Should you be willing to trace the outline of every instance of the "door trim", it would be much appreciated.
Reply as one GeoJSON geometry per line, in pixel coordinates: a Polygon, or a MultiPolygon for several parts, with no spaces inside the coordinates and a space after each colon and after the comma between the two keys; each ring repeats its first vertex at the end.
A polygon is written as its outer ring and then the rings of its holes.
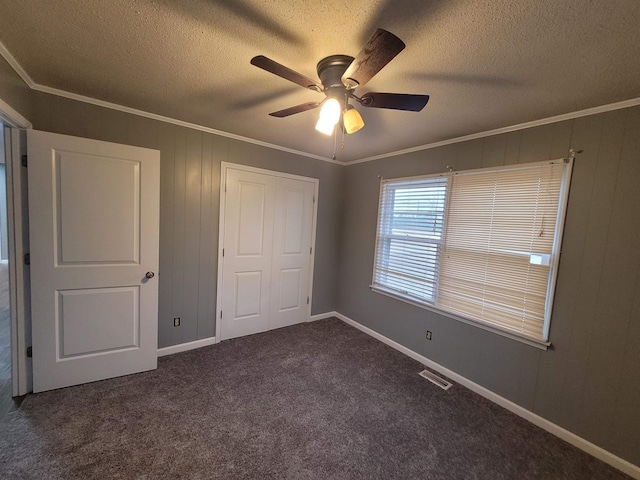
{"type": "Polygon", "coordinates": [[[10,340],[11,358],[12,396],[21,396],[31,391],[31,363],[27,355],[27,348],[30,341],[30,314],[28,293],[28,270],[22,261],[25,251],[24,246],[28,239],[28,232],[22,227],[28,222],[23,193],[26,180],[26,172],[22,172],[21,157],[26,151],[26,138],[25,129],[32,129],[31,122],[0,98],[0,122],[5,128],[1,134],[5,137],[5,152],[7,208],[7,231],[8,237],[10,322],[11,334],[10,340]]]}
{"type": "Polygon", "coordinates": [[[223,249],[224,235],[226,198],[225,193],[225,184],[228,169],[232,169],[239,170],[277,177],[310,182],[314,184],[314,193],[311,246],[313,254],[310,256],[309,281],[309,288],[308,293],[309,301],[307,307],[307,322],[311,316],[311,309],[312,303],[314,264],[315,264],[317,215],[319,199],[319,179],[243,165],[227,162],[221,162],[221,170],[219,190],[220,199],[219,206],[220,204],[218,231],[218,261],[216,303],[216,316],[215,321],[216,327],[215,344],[221,341],[222,306],[223,292],[223,270],[224,264],[223,249]]]}
{"type": "Polygon", "coordinates": [[[20,128],[29,129],[33,128],[32,123],[12,107],[0,98],[0,122],[7,126],[15,128],[20,128]]]}
{"type": "Polygon", "coordinates": [[[28,234],[28,217],[26,201],[26,174],[23,170],[21,159],[22,154],[26,152],[26,131],[11,128],[5,139],[10,142],[11,151],[5,160],[6,164],[7,199],[7,214],[9,273],[9,292],[11,325],[12,391],[12,396],[19,396],[24,395],[32,390],[32,368],[31,359],[27,357],[27,349],[30,343],[30,306],[29,269],[24,263],[23,259],[26,252],[29,239],[28,234]]]}

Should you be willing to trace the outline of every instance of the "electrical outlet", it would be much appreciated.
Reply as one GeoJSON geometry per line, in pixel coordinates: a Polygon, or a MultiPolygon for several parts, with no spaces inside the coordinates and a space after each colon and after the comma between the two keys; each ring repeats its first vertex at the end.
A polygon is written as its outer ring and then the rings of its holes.
{"type": "Polygon", "coordinates": [[[426,334],[426,339],[428,340],[432,340],[432,333],[431,331],[427,331],[426,334]]]}
{"type": "Polygon", "coordinates": [[[181,320],[180,317],[175,317],[173,320],[174,327],[179,327],[180,325],[181,320]]]}

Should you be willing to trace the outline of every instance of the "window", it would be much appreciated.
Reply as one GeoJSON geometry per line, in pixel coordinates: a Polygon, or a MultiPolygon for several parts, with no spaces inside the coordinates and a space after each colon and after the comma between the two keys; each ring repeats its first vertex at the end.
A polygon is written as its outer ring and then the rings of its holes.
{"type": "Polygon", "coordinates": [[[429,308],[433,308],[459,319],[540,343],[547,343],[560,241],[572,162],[556,161],[393,180],[382,180],[372,289],[429,308]]]}
{"type": "Polygon", "coordinates": [[[381,197],[376,260],[374,270],[374,285],[380,285],[400,295],[418,301],[433,302],[435,299],[443,231],[447,182],[447,178],[427,178],[423,179],[388,182],[383,182],[381,197]]]}

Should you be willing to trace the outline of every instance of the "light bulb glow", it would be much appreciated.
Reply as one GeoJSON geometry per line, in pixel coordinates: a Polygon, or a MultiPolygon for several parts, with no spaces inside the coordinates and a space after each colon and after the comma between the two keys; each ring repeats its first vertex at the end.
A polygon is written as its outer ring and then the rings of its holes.
{"type": "Polygon", "coordinates": [[[335,125],[334,123],[329,122],[325,121],[321,118],[320,118],[317,123],[315,127],[316,130],[326,135],[332,135],[335,125]]]}
{"type": "Polygon", "coordinates": [[[341,108],[340,103],[335,98],[330,98],[325,101],[320,112],[319,119],[315,128],[322,133],[328,135],[332,135],[335,124],[340,120],[341,108]]]}

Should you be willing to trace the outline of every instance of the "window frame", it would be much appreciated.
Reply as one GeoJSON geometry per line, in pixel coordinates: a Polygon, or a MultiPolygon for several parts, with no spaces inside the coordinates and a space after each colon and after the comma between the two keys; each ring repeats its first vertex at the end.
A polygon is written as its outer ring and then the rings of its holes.
{"type": "Polygon", "coordinates": [[[453,172],[449,172],[381,180],[375,237],[375,244],[371,290],[384,295],[488,331],[543,349],[548,349],[551,345],[549,337],[554,296],[557,279],[560,256],[573,164],[573,157],[554,160],[476,169],[453,172]],[[505,170],[515,170],[563,164],[555,223],[555,234],[553,239],[545,301],[544,320],[542,331],[542,339],[534,338],[524,334],[520,334],[487,322],[470,318],[446,310],[437,306],[440,280],[440,259],[436,267],[436,280],[434,290],[434,298],[432,302],[406,296],[400,292],[376,283],[376,269],[379,261],[378,252],[380,239],[379,233],[383,204],[383,189],[385,184],[417,182],[434,178],[447,177],[445,197],[444,218],[439,247],[442,251],[446,246],[447,223],[451,198],[451,178],[460,175],[497,172],[505,170]]]}
{"type": "MultiPolygon", "coordinates": [[[[448,199],[449,183],[448,179],[444,181],[434,175],[427,178],[417,177],[415,181],[411,179],[395,179],[387,182],[383,181],[380,189],[378,222],[376,231],[375,254],[375,259],[373,267],[372,287],[378,289],[418,303],[423,303],[419,295],[414,295],[407,291],[402,292],[399,288],[395,288],[376,282],[377,274],[388,274],[389,272],[379,272],[378,252],[384,250],[382,257],[389,259],[391,256],[389,250],[391,246],[391,241],[395,239],[400,243],[409,244],[413,243],[435,246],[436,252],[434,256],[436,261],[434,270],[428,273],[434,276],[431,300],[425,300],[424,304],[432,304],[437,297],[437,293],[440,259],[445,231],[446,213],[448,199]],[[391,231],[394,225],[393,219],[394,209],[385,210],[384,219],[380,214],[385,198],[385,185],[392,182],[397,185],[403,183],[407,184],[405,189],[416,188],[425,188],[425,184],[432,183],[435,190],[444,188],[444,194],[441,200],[435,199],[442,204],[442,210],[435,210],[441,217],[440,221],[439,238],[435,239],[420,238],[419,236],[408,234],[404,236],[388,232],[380,233],[381,225],[385,225],[391,231]]],[[[394,197],[390,204],[396,206],[396,192],[401,189],[401,185],[389,187],[394,197]]]]}

